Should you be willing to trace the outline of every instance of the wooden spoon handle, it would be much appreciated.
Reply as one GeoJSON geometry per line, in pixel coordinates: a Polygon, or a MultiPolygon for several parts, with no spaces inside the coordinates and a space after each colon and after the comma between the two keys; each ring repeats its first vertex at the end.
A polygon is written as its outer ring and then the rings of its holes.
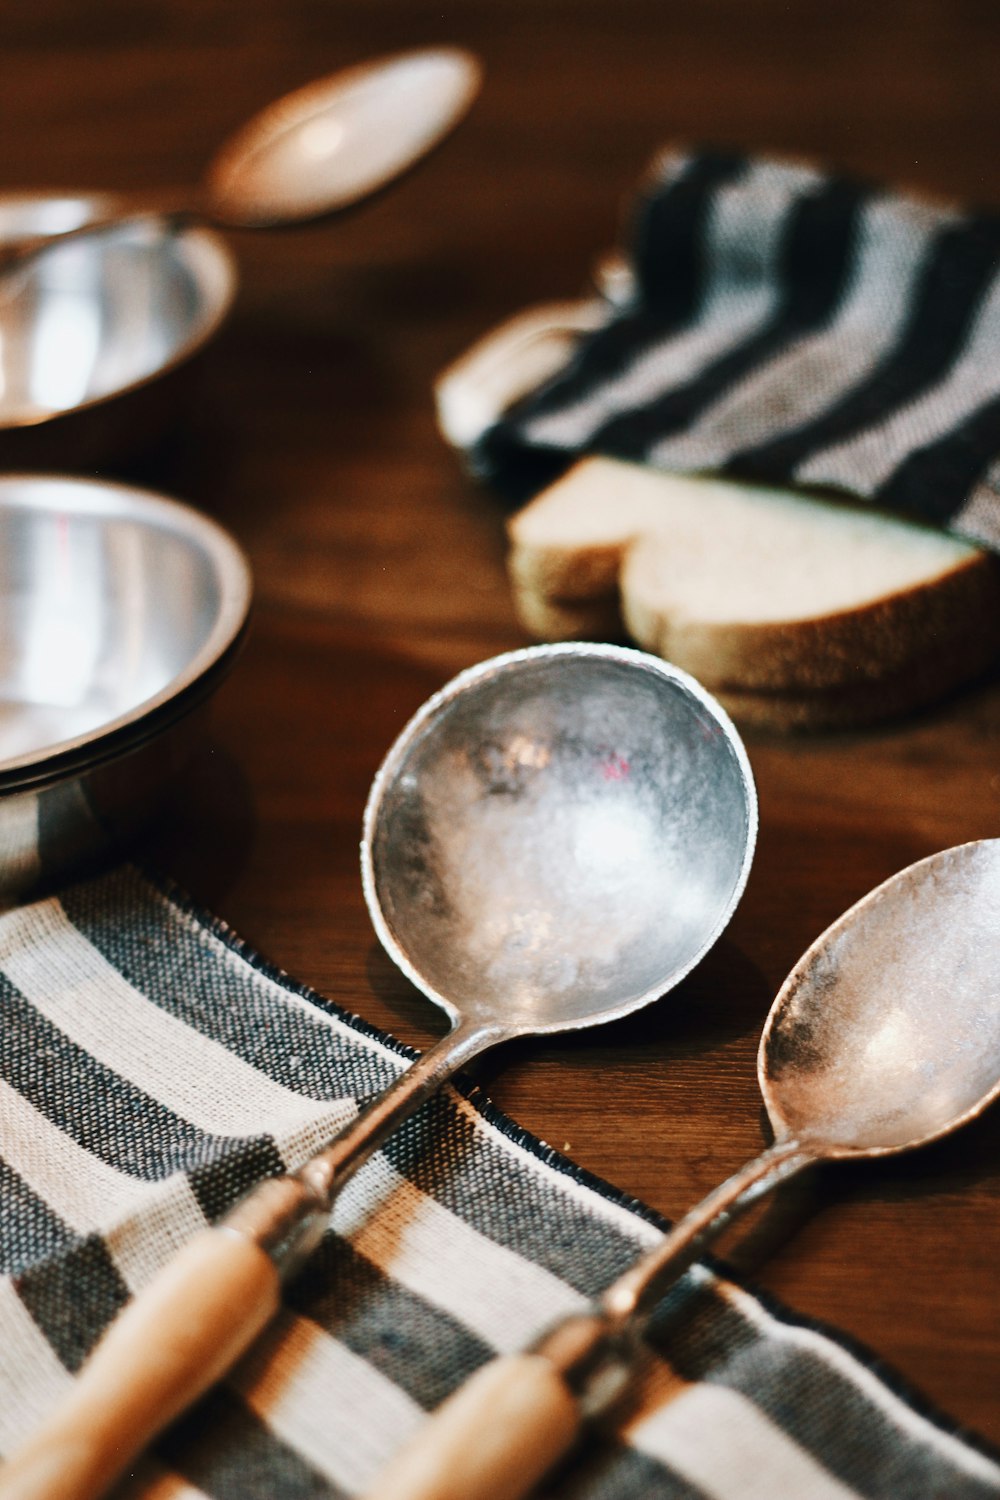
{"type": "Polygon", "coordinates": [[[0,1471],[0,1500],[95,1500],[170,1421],[214,1383],[244,1351],[276,1311],[280,1299],[278,1270],[267,1251],[243,1236],[226,1229],[206,1229],[189,1242],[119,1316],[80,1371],[67,1399],[0,1471]]]}
{"type": "Polygon", "coordinates": [[[494,1359],[461,1387],[421,1427],[415,1439],[396,1455],[365,1500],[518,1500],[530,1492],[551,1466],[570,1449],[578,1434],[582,1418],[577,1402],[553,1364],[541,1354],[525,1353],[494,1359]]]}

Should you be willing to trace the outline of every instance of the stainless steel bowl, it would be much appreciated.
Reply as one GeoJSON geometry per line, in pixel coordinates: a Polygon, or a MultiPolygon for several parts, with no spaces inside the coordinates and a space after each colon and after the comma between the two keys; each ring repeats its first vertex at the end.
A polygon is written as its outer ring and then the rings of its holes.
{"type": "MultiPolygon", "coordinates": [[[[215,333],[231,305],[237,283],[233,261],[221,238],[207,229],[172,227],[165,219],[132,219],[79,239],[55,244],[0,275],[0,456],[7,465],[81,463],[132,450],[156,435],[169,420],[180,383],[175,377],[215,333]]],[[[114,197],[34,194],[0,197],[0,247],[76,227],[114,210],[114,197]]]]}
{"type": "Polygon", "coordinates": [[[51,476],[17,475],[0,478],[0,892],[6,894],[55,879],[119,846],[149,820],[172,773],[183,763],[198,732],[195,717],[232,663],[246,626],[251,594],[250,568],[235,541],[213,521],[184,505],[129,486],[51,476]]]}

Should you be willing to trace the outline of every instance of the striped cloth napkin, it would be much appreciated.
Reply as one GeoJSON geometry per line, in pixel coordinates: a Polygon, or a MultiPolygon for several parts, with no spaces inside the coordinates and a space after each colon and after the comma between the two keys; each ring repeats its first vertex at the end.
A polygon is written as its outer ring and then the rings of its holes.
{"type": "Polygon", "coordinates": [[[929,203],[812,169],[727,152],[662,155],[640,196],[633,218],[624,295],[610,297],[601,326],[581,336],[568,365],[514,405],[476,444],[470,461],[480,475],[522,497],[552,479],[577,455],[599,453],[684,472],[711,471],[771,484],[830,488],[947,529],[992,548],[1000,548],[1000,217],[929,203]]]}
{"type": "MultiPolygon", "coordinates": [[[[0,917],[0,1247],[0,1449],[6,1452],[59,1397],[105,1324],[176,1248],[260,1175],[294,1166],[406,1063],[402,1048],[264,965],[221,925],[126,867],[0,917]]],[[[324,1242],[287,1293],[283,1312],[226,1382],[172,1429],[123,1488],[145,1500],[307,1500],[358,1493],[434,1404],[494,1352],[517,1349],[552,1318],[582,1306],[662,1232],[650,1215],[582,1174],[480,1100],[449,1090],[400,1131],[346,1189],[324,1242]]],[[[998,1458],[916,1408],[838,1341],[698,1267],[672,1293],[658,1314],[642,1382],[619,1426],[591,1443],[545,1492],[562,1500],[682,1497],[686,1500],[848,1500],[851,1496],[968,1499],[1000,1495],[998,1458]]]]}

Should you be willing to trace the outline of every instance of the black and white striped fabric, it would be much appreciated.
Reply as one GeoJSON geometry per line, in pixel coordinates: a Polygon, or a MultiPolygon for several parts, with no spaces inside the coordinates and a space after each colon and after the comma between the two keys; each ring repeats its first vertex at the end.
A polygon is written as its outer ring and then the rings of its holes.
{"type": "Polygon", "coordinates": [[[712,471],[763,483],[838,490],[1000,549],[1000,217],[937,206],[801,166],[727,153],[707,152],[661,157],[636,207],[631,238],[629,292],[594,332],[583,335],[568,366],[510,409],[479,441],[471,458],[478,473],[520,496],[542,485],[580,454],[600,453],[684,472],[712,471]]]}
{"type": "MultiPolygon", "coordinates": [[[[0,1451],[9,1450],[60,1397],[103,1327],[176,1248],[261,1175],[295,1166],[406,1063],[400,1047],[263,966],[226,930],[126,867],[0,917],[0,1451]]],[[[282,1314],[229,1379],[163,1439],[124,1490],[145,1500],[308,1500],[359,1493],[430,1408],[493,1352],[518,1348],[555,1316],[579,1307],[661,1234],[649,1215],[590,1181],[488,1107],[449,1090],[397,1134],[346,1190],[321,1249],[287,1293],[282,1314]]],[[[928,1417],[835,1340],[696,1268],[661,1308],[643,1382],[620,1428],[590,1445],[546,1492],[563,1500],[682,1497],[686,1500],[849,1500],[853,1497],[971,1500],[1000,1495],[1000,1462],[928,1417]]]]}

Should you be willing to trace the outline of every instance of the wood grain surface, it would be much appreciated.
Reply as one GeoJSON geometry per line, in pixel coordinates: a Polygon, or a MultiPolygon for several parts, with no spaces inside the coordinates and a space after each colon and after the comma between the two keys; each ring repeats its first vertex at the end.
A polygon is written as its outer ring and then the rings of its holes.
{"type": "MultiPolygon", "coordinates": [[[[272,960],[336,1001],[419,1046],[441,1031],[441,1021],[378,950],[361,899],[357,852],[363,798],[381,756],[410,713],[458,668],[523,642],[505,587],[502,509],[464,474],[434,429],[432,379],[479,334],[532,301],[580,294],[598,255],[614,242],[624,201],[653,150],[671,140],[717,141],[817,158],[931,191],[1000,205],[996,128],[1000,11],[992,0],[842,0],[822,6],[743,0],[667,5],[655,0],[126,0],[33,0],[0,16],[2,187],[166,188],[196,180],[216,143],[253,110],[302,81],[381,52],[442,41],[478,50],[487,69],[484,92],[462,129],[395,189],[338,221],[305,230],[229,235],[242,275],[236,310],[208,354],[180,425],[135,463],[105,467],[200,505],[239,537],[254,565],[258,601],[250,644],[218,699],[212,741],[187,779],[176,809],[146,851],[272,960]]],[[[802,950],[844,907],[904,865],[951,843],[1000,833],[1000,685],[991,682],[909,722],[861,734],[797,741],[749,740],[762,805],[760,847],[744,900],[724,940],[680,990],[644,1014],[594,1033],[518,1046],[490,1061],[484,1080],[501,1108],[585,1167],[673,1217],[760,1146],[762,1126],[755,1074],[756,1041],[773,992],[802,950]]],[[[777,1203],[737,1252],[751,1276],[794,1309],[859,1339],[957,1421],[1000,1443],[1000,1110],[948,1142],[878,1167],[834,1168],[777,1203]]]]}

